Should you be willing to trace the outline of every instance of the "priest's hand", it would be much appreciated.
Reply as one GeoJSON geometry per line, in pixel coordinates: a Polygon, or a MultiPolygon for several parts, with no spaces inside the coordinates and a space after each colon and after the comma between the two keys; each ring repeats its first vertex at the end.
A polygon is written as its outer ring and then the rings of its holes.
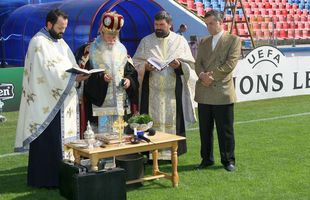
{"type": "Polygon", "coordinates": [[[130,87],[130,80],[128,78],[124,78],[124,87],[123,85],[124,89],[126,89],[130,87]]]}
{"type": "Polygon", "coordinates": [[[169,66],[175,69],[177,69],[181,66],[181,62],[177,59],[174,59],[173,61],[169,63],[169,66]]]}
{"type": "Polygon", "coordinates": [[[199,74],[199,78],[202,82],[202,83],[205,87],[209,87],[213,82],[214,80],[213,75],[213,71],[209,72],[202,72],[199,74]]]}
{"type": "Polygon", "coordinates": [[[85,80],[89,78],[91,76],[89,75],[78,74],[76,77],[75,81],[80,82],[85,80]]]}
{"type": "Polygon", "coordinates": [[[113,79],[111,75],[107,74],[104,74],[104,78],[105,82],[109,82],[108,83],[112,81],[112,79],[113,79]]]}
{"type": "Polygon", "coordinates": [[[145,63],[144,67],[145,65],[145,71],[154,71],[155,69],[151,64],[147,62],[148,63],[145,63]]]}

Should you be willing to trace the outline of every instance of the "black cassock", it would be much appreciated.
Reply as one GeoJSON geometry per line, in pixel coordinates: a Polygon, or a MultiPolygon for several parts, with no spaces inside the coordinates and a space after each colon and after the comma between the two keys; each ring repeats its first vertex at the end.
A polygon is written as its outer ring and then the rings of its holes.
{"type": "MultiPolygon", "coordinates": [[[[179,69],[175,69],[176,79],[175,95],[176,99],[176,134],[180,136],[186,137],[185,129],[185,125],[184,121],[182,103],[182,89],[183,85],[182,82],[181,77],[183,74],[181,67],[179,69]]],[[[142,84],[141,98],[140,109],[140,113],[143,114],[148,114],[149,112],[149,76],[151,72],[147,71],[146,71],[144,75],[144,78],[142,84]]],[[[178,156],[187,152],[187,149],[186,140],[182,140],[178,142],[178,156]]]]}
{"type": "Polygon", "coordinates": [[[61,127],[60,114],[60,110],[55,117],[46,129],[42,132],[40,136],[30,143],[28,165],[27,183],[29,186],[41,188],[42,187],[57,187],[59,183],[58,174],[60,161],[63,159],[62,152],[61,127]]]}
{"type": "MultiPolygon", "coordinates": [[[[101,106],[104,102],[106,96],[109,83],[104,81],[104,73],[93,73],[88,80],[84,81],[84,97],[83,99],[85,112],[80,112],[81,119],[85,118],[86,122],[89,121],[93,123],[98,123],[98,117],[92,116],[92,104],[97,106],[101,106]]],[[[134,67],[128,60],[124,67],[124,78],[130,79],[130,87],[126,89],[126,94],[127,94],[131,110],[131,113],[137,113],[139,109],[138,110],[139,100],[139,90],[138,73],[134,67]]],[[[77,51],[76,56],[77,61],[79,61],[83,55],[86,55],[84,50],[87,45],[84,45],[77,51]]],[[[89,60],[86,62],[85,69],[89,70],[94,68],[89,60]]],[[[86,127],[81,128],[81,133],[83,133],[86,127]]],[[[125,116],[126,119],[130,116],[125,116]]]]}

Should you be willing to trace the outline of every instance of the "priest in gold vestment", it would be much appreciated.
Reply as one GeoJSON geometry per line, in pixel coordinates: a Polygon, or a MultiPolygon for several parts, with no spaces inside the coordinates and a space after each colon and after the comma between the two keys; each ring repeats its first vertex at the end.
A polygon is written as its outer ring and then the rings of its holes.
{"type": "MultiPolygon", "coordinates": [[[[193,68],[194,64],[194,59],[186,39],[182,36],[170,31],[172,20],[171,16],[165,11],[161,11],[155,15],[154,26],[155,32],[147,36],[142,39],[133,58],[135,66],[139,75],[139,81],[141,86],[140,109],[141,114],[148,114],[153,118],[154,122],[153,128],[158,131],[185,136],[185,129],[196,120],[194,112],[193,100],[193,96],[189,81],[194,72],[193,68]],[[164,62],[168,60],[173,60],[167,67],[160,71],[157,70],[146,60],[151,57],[155,57],[164,62]]],[[[159,152],[159,159],[166,160],[171,160],[171,151],[167,149],[159,152]]],[[[185,140],[179,142],[178,155],[186,153],[187,149],[185,140]]]]}

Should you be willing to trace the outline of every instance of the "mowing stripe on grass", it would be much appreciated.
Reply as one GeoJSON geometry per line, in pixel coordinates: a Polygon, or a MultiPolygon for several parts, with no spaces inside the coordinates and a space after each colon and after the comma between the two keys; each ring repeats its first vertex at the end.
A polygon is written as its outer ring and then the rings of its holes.
{"type": "MultiPolygon", "coordinates": [[[[288,115],[284,115],[275,117],[265,118],[251,120],[245,121],[235,122],[235,124],[241,124],[254,123],[264,121],[276,120],[281,119],[295,117],[310,115],[310,112],[306,112],[304,113],[300,113],[288,115]]],[[[12,153],[0,155],[0,158],[15,156],[27,153],[29,152],[18,152],[16,153],[12,153]]],[[[196,128],[187,129],[188,131],[192,131],[200,129],[198,127],[196,128]]]]}
{"type": "MultiPolygon", "coordinates": [[[[294,117],[296,117],[310,115],[310,112],[306,112],[304,113],[300,113],[288,115],[283,115],[275,117],[265,118],[250,120],[245,121],[235,122],[235,124],[241,124],[254,123],[264,121],[268,121],[282,119],[294,117]]],[[[200,129],[198,127],[196,128],[187,129],[188,131],[192,131],[200,129]]]]}
{"type": "Polygon", "coordinates": [[[0,158],[2,158],[14,156],[25,154],[28,154],[27,150],[26,152],[21,152],[11,153],[0,155],[0,158]]]}

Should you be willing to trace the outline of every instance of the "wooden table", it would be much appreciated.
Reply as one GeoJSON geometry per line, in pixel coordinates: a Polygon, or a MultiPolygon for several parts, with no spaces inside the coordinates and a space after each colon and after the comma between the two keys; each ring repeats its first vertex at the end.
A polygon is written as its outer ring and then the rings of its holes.
{"type": "Polygon", "coordinates": [[[94,172],[98,170],[98,166],[97,166],[99,159],[135,153],[148,151],[152,151],[153,165],[152,176],[147,176],[137,180],[127,181],[127,184],[157,179],[161,178],[165,178],[171,180],[174,188],[178,186],[179,178],[177,170],[178,160],[177,151],[178,145],[178,141],[187,139],[184,137],[166,133],[160,132],[156,132],[155,136],[151,136],[147,137],[151,140],[151,143],[141,142],[138,144],[133,144],[127,143],[121,146],[117,144],[108,145],[104,148],[99,147],[91,149],[79,148],[72,144],[66,144],[66,146],[73,149],[73,153],[76,163],[80,163],[81,156],[84,157],[89,158],[91,163],[91,168],[94,172]],[[165,148],[171,148],[172,175],[159,171],[158,160],[158,149],[162,149],[165,148]]]}

